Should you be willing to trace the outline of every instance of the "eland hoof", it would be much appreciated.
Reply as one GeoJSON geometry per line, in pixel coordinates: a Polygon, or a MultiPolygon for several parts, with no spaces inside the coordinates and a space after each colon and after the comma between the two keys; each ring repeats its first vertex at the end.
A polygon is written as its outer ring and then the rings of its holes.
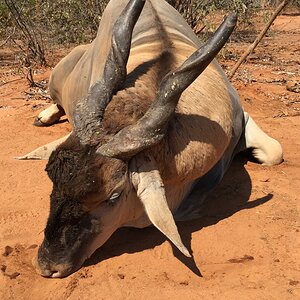
{"type": "Polygon", "coordinates": [[[36,117],[33,123],[34,126],[41,127],[50,126],[47,124],[42,122],[41,119],[42,118],[36,117]]]}

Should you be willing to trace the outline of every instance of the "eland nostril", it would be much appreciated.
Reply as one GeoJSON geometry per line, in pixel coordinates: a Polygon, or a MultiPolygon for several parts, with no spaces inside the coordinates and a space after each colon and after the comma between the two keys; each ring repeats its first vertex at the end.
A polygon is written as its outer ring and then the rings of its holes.
{"type": "Polygon", "coordinates": [[[36,269],[36,270],[41,276],[51,278],[59,278],[64,277],[62,272],[55,270],[51,270],[50,268],[48,269],[44,268],[46,269],[37,268],[39,269],[36,269]]]}
{"type": "Polygon", "coordinates": [[[62,273],[58,271],[54,272],[53,272],[51,276],[53,278],[59,278],[64,277],[62,273]]]}
{"type": "Polygon", "coordinates": [[[57,272],[55,271],[45,269],[44,271],[43,269],[41,273],[40,271],[40,275],[42,275],[44,277],[53,277],[53,273],[54,274],[57,272]]]}

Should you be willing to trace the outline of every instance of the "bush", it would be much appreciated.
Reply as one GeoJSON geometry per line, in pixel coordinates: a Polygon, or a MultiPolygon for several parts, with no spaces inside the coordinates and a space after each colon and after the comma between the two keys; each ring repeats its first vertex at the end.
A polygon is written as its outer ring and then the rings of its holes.
{"type": "Polygon", "coordinates": [[[240,15],[240,19],[246,22],[249,20],[251,14],[259,7],[260,7],[261,1],[243,0],[207,0],[169,0],[168,2],[176,8],[186,19],[192,28],[196,26],[200,19],[202,19],[212,12],[219,10],[229,11],[231,12],[235,11],[240,15]]]}
{"type": "Polygon", "coordinates": [[[0,22],[1,28],[5,28],[8,26],[13,26],[15,22],[12,15],[7,7],[12,3],[16,6],[24,22],[24,23],[33,25],[37,32],[42,34],[47,43],[57,44],[76,43],[88,42],[96,34],[101,16],[105,7],[109,1],[107,0],[89,0],[85,1],[73,0],[61,0],[57,1],[45,0],[20,0],[16,1],[0,0],[0,22]]]}
{"type": "MultiPolygon", "coordinates": [[[[14,3],[18,9],[25,23],[31,23],[37,32],[40,32],[47,43],[58,44],[89,42],[96,34],[99,22],[104,9],[109,1],[109,0],[32,0],[0,0],[0,37],[5,38],[8,27],[15,26],[14,21],[6,3],[14,3]]],[[[271,5],[276,5],[283,0],[180,0],[166,0],[172,5],[184,16],[193,29],[198,22],[210,13],[217,10],[232,11],[236,11],[240,16],[240,21],[249,23],[252,14],[263,7],[271,5]]],[[[292,5],[300,7],[300,0],[293,0],[292,5]]]]}
{"type": "MultiPolygon", "coordinates": [[[[239,19],[241,23],[248,25],[251,23],[251,16],[259,10],[272,6],[277,6],[284,0],[217,0],[167,0],[170,4],[176,8],[185,18],[192,28],[202,19],[212,12],[219,10],[223,10],[227,12],[235,12],[239,15],[239,19]]],[[[289,6],[300,8],[300,0],[292,0],[289,6]]]]}
{"type": "MultiPolygon", "coordinates": [[[[4,40],[14,32],[13,39],[23,42],[17,45],[32,59],[42,59],[39,55],[44,56],[43,43],[47,44],[47,49],[50,45],[75,43],[77,44],[90,42],[96,35],[101,16],[109,0],[4,0],[0,0],[0,39],[4,40]]],[[[240,22],[249,25],[251,22],[251,16],[258,10],[270,5],[276,5],[283,0],[265,0],[263,1],[255,0],[166,0],[172,5],[184,16],[189,24],[193,28],[210,13],[218,10],[231,11],[236,11],[239,15],[240,22]]],[[[292,5],[300,8],[300,0],[292,0],[292,5]]]]}

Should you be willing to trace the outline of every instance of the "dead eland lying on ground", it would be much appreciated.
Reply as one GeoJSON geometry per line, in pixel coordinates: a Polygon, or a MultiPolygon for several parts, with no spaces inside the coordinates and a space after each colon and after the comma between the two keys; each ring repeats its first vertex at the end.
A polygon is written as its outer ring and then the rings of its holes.
{"type": "Polygon", "coordinates": [[[65,113],[73,129],[69,135],[39,148],[20,158],[25,159],[49,159],[46,170],[53,184],[50,202],[50,213],[44,233],[44,238],[34,262],[37,272],[46,277],[62,277],[70,274],[82,266],[85,260],[111,236],[114,231],[123,226],[131,226],[141,228],[154,224],[185,256],[190,256],[180,237],[174,220],[185,220],[197,217],[203,199],[220,181],[228,168],[235,154],[250,148],[254,157],[263,164],[272,165],[282,162],[282,148],[278,142],[263,132],[242,108],[237,94],[219,65],[214,59],[229,37],[236,23],[236,15],[229,15],[208,42],[203,45],[177,11],[163,0],[111,0],[102,17],[97,36],[91,44],[77,47],[56,66],[51,75],[49,87],[54,104],[39,114],[36,120],[35,125],[52,125],[65,113]]]}

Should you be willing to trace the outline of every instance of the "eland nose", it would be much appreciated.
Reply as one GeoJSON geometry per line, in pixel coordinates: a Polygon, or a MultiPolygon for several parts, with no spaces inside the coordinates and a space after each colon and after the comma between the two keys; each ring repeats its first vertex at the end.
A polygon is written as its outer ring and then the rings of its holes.
{"type": "Polygon", "coordinates": [[[44,277],[53,278],[59,278],[64,277],[71,273],[71,267],[68,265],[55,265],[51,266],[51,265],[47,263],[47,264],[40,263],[37,256],[32,260],[32,264],[38,274],[44,277]]]}

